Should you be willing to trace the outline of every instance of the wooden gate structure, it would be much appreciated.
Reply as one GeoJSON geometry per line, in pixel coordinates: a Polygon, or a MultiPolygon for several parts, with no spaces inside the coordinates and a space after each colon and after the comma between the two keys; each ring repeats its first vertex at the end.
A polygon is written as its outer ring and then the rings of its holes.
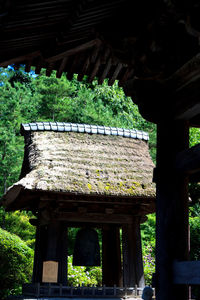
{"type": "Polygon", "coordinates": [[[200,6],[199,1],[183,0],[139,0],[101,0],[50,0],[46,1],[36,0],[6,0],[1,3],[0,8],[0,66],[25,64],[28,72],[33,65],[37,74],[45,67],[47,77],[51,74],[52,70],[56,70],[57,78],[65,71],[69,80],[76,72],[80,81],[86,74],[90,83],[96,76],[100,84],[108,77],[110,85],[117,79],[126,92],[138,106],[143,117],[157,124],[158,131],[157,144],[157,163],[154,176],[157,187],[157,223],[156,294],[157,300],[184,300],[188,299],[188,291],[187,284],[200,284],[199,273],[199,262],[189,262],[188,239],[188,182],[192,180],[199,181],[199,146],[188,149],[188,131],[190,126],[200,126],[200,58],[199,50],[200,26],[199,22],[200,6]]]}
{"type": "Polygon", "coordinates": [[[110,297],[118,297],[134,295],[145,286],[141,243],[140,224],[146,220],[146,215],[155,211],[155,186],[152,182],[154,164],[151,159],[148,147],[148,134],[142,131],[92,125],[57,122],[38,122],[38,123],[21,124],[21,132],[25,139],[25,151],[20,180],[10,187],[3,197],[3,204],[7,211],[21,210],[32,211],[36,218],[30,220],[31,224],[36,226],[36,237],[34,263],[32,283],[23,286],[23,296],[65,296],[110,297]],[[81,266],[95,266],[100,265],[100,249],[98,243],[98,235],[94,228],[101,230],[102,236],[102,287],[91,288],[81,287],[72,290],[69,286],[67,266],[68,250],[68,230],[71,226],[81,228],[77,235],[78,248],[75,243],[73,254],[73,264],[81,266]],[[120,238],[120,229],[122,233],[120,238]]]}

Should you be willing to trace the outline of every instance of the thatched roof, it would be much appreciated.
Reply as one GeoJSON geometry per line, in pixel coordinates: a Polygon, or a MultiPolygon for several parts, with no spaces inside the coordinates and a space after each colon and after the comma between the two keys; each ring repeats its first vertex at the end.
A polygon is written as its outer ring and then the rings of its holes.
{"type": "Polygon", "coordinates": [[[127,130],[98,126],[83,125],[64,123],[34,123],[30,124],[22,124],[22,133],[25,138],[25,153],[21,176],[22,178],[10,188],[4,198],[4,205],[9,206],[12,202],[16,202],[20,196],[24,191],[36,192],[36,191],[73,194],[80,195],[113,196],[117,197],[146,198],[153,198],[155,195],[154,185],[152,183],[153,164],[149,154],[148,145],[148,135],[143,132],[135,130],[127,130]]]}

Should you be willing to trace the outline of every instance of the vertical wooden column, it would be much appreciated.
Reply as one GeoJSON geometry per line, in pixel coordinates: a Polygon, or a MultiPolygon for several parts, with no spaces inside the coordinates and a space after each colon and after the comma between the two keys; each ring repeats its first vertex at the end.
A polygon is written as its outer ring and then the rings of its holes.
{"type": "Polygon", "coordinates": [[[141,238],[140,223],[140,217],[135,217],[133,221],[133,225],[135,230],[135,266],[136,282],[139,288],[144,288],[145,284],[144,275],[143,263],[142,248],[141,238]]]}
{"type": "Polygon", "coordinates": [[[42,278],[43,257],[43,252],[46,242],[46,233],[45,226],[41,226],[37,225],[36,232],[35,248],[34,255],[34,260],[33,271],[32,282],[34,283],[41,282],[42,278]]]}
{"type": "Polygon", "coordinates": [[[39,226],[37,227],[36,238],[35,253],[34,260],[33,277],[32,282],[41,282],[42,278],[43,262],[49,260],[58,262],[58,283],[67,284],[67,228],[62,223],[53,221],[48,224],[39,226]]]}
{"type": "Polygon", "coordinates": [[[50,221],[48,225],[47,226],[47,239],[46,256],[46,260],[52,260],[59,261],[60,257],[59,245],[60,246],[61,233],[60,222],[54,221],[50,221]]]}
{"type": "Polygon", "coordinates": [[[67,284],[67,226],[66,229],[64,223],[56,221],[51,221],[48,226],[47,235],[47,247],[46,260],[54,260],[58,262],[58,283],[67,284]]]}
{"type": "Polygon", "coordinates": [[[60,240],[58,241],[59,253],[60,260],[59,261],[59,265],[58,282],[64,284],[62,285],[67,285],[67,277],[68,265],[67,261],[68,255],[68,229],[65,223],[61,224],[61,229],[60,240]]]}
{"type": "Polygon", "coordinates": [[[103,284],[107,285],[108,286],[112,286],[115,284],[118,286],[122,286],[122,276],[121,259],[120,240],[120,236],[119,227],[115,225],[108,225],[103,227],[102,232],[102,270],[103,276],[102,280],[103,284]]]}
{"type": "Polygon", "coordinates": [[[157,148],[157,161],[156,184],[157,182],[156,213],[157,220],[156,229],[156,300],[184,300],[188,299],[188,290],[186,286],[173,285],[173,275],[172,266],[174,260],[188,260],[188,197],[187,188],[188,184],[187,179],[176,172],[175,163],[176,154],[180,151],[188,148],[188,143],[189,139],[188,134],[188,127],[186,123],[181,121],[170,121],[158,125],[157,148]]]}
{"type": "Polygon", "coordinates": [[[137,284],[140,288],[144,287],[144,277],[143,268],[142,249],[141,245],[140,224],[140,218],[138,217],[134,217],[133,222],[132,224],[127,224],[123,225],[122,229],[123,249],[123,285],[133,287],[137,284]]]}

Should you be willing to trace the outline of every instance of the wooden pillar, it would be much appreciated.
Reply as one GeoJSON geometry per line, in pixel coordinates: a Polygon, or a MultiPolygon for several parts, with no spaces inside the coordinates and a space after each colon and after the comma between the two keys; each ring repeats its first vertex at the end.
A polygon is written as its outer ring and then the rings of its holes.
{"type": "Polygon", "coordinates": [[[58,283],[67,284],[67,228],[62,223],[53,221],[46,225],[42,225],[37,227],[36,238],[35,252],[34,261],[33,278],[32,282],[42,282],[42,278],[43,262],[46,261],[54,261],[58,262],[58,283]]]}
{"type": "Polygon", "coordinates": [[[122,276],[121,259],[120,240],[120,236],[119,227],[115,225],[107,225],[103,227],[102,232],[102,278],[103,276],[102,281],[106,286],[112,286],[115,284],[118,286],[122,286],[122,276]]]}
{"type": "Polygon", "coordinates": [[[142,250],[141,244],[140,225],[140,219],[139,217],[135,217],[132,224],[127,224],[123,225],[122,229],[123,251],[123,285],[126,286],[133,287],[137,284],[139,287],[143,288],[145,284],[144,279],[143,267],[142,250]]]}
{"type": "Polygon", "coordinates": [[[141,288],[144,288],[145,284],[144,275],[143,263],[142,248],[141,238],[140,223],[140,217],[135,217],[134,220],[133,224],[135,231],[135,238],[136,236],[135,244],[135,266],[136,282],[137,286],[141,288]]]}
{"type": "Polygon", "coordinates": [[[68,255],[68,229],[65,223],[61,224],[61,232],[60,241],[60,245],[59,252],[60,250],[59,258],[60,256],[59,270],[58,279],[59,283],[64,284],[62,285],[67,285],[67,277],[68,265],[67,261],[68,255]]]}
{"type": "Polygon", "coordinates": [[[189,139],[188,134],[188,127],[186,123],[182,121],[172,121],[164,122],[158,125],[157,146],[157,164],[156,181],[157,185],[156,210],[156,216],[157,220],[156,229],[156,300],[184,300],[188,299],[188,291],[187,286],[179,286],[173,284],[173,273],[172,269],[173,261],[176,260],[180,261],[188,259],[188,197],[187,188],[188,184],[187,179],[176,172],[175,163],[175,159],[178,152],[187,148],[189,139]]]}
{"type": "Polygon", "coordinates": [[[35,283],[41,282],[42,278],[43,256],[42,250],[43,248],[42,243],[46,244],[45,243],[46,237],[46,233],[45,226],[41,226],[37,225],[36,232],[35,248],[34,255],[34,262],[33,271],[32,282],[35,283]]]}

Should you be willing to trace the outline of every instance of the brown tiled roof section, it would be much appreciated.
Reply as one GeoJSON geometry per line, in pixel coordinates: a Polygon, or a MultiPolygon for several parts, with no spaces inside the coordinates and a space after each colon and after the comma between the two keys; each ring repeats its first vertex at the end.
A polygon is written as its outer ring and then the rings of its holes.
{"type": "Polygon", "coordinates": [[[29,132],[25,134],[26,145],[25,158],[22,173],[26,170],[31,171],[16,184],[26,188],[24,189],[58,192],[63,192],[77,194],[91,194],[115,196],[148,197],[154,197],[156,192],[152,183],[153,164],[149,154],[148,145],[147,141],[136,139],[126,138],[119,136],[91,134],[72,132],[57,132],[49,131],[41,132],[38,131],[34,132],[29,132]]]}

